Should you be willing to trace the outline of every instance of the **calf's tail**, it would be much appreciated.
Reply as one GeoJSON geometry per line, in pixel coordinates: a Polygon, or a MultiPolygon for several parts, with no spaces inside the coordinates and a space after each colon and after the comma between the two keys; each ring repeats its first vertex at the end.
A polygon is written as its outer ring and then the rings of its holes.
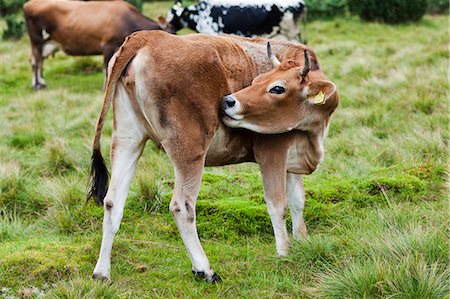
{"type": "Polygon", "coordinates": [[[93,149],[91,160],[90,179],[89,186],[89,190],[87,196],[87,200],[94,197],[95,202],[99,204],[103,205],[103,200],[106,195],[107,191],[107,187],[109,175],[108,169],[106,167],[105,162],[102,156],[100,149],[93,149]]]}
{"type": "Polygon", "coordinates": [[[93,198],[96,203],[103,205],[103,201],[108,189],[107,185],[109,177],[109,173],[101,153],[101,148],[100,144],[101,134],[104,124],[115,90],[118,81],[122,73],[132,59],[135,55],[137,50],[134,42],[129,41],[133,39],[133,35],[127,37],[122,45],[109,62],[108,67],[109,70],[103,102],[100,114],[96,126],[93,144],[91,162],[90,176],[87,199],[93,198]]]}

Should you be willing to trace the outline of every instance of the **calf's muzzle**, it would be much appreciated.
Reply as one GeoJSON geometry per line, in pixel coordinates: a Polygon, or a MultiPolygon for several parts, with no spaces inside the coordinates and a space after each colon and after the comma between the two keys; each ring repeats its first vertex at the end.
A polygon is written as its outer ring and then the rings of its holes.
{"type": "Polygon", "coordinates": [[[225,110],[229,108],[233,108],[235,106],[236,102],[235,98],[233,96],[229,95],[228,95],[224,97],[222,103],[222,109],[225,110]]]}

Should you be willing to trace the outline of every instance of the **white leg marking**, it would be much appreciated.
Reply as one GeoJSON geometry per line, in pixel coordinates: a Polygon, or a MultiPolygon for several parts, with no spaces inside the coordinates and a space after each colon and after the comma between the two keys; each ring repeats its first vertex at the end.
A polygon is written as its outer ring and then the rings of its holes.
{"type": "Polygon", "coordinates": [[[277,252],[279,256],[284,256],[288,255],[290,248],[290,243],[286,227],[285,214],[286,216],[286,208],[285,201],[283,205],[279,203],[275,204],[271,199],[266,198],[267,205],[269,216],[270,216],[274,232],[276,243],[277,252]]]}
{"type": "Polygon", "coordinates": [[[38,62],[36,58],[36,54],[37,50],[36,48],[32,48],[30,59],[30,62],[32,66],[32,87],[34,88],[36,85],[38,81],[38,65],[37,67],[38,62]]]}
{"type": "Polygon", "coordinates": [[[42,64],[43,66],[43,58],[41,62],[38,66],[37,71],[37,77],[38,75],[37,79],[38,83],[42,85],[46,85],[46,83],[42,75],[43,73],[42,64]]]}
{"type": "Polygon", "coordinates": [[[94,277],[106,279],[110,280],[110,264],[112,244],[115,235],[119,229],[130,184],[138,160],[142,152],[144,145],[144,140],[143,129],[137,121],[128,96],[120,81],[117,85],[116,97],[114,99],[115,129],[113,133],[113,146],[111,151],[112,165],[112,173],[111,180],[107,194],[104,200],[104,214],[102,244],[100,251],[100,255],[94,271],[94,277]]]}
{"type": "Polygon", "coordinates": [[[37,81],[37,76],[34,65],[35,65],[35,60],[33,56],[31,57],[32,69],[32,87],[34,87],[36,85],[37,81]]]}
{"type": "Polygon", "coordinates": [[[303,213],[305,202],[305,193],[304,191],[302,175],[287,172],[287,178],[286,191],[288,204],[290,208],[292,219],[292,227],[293,235],[295,239],[299,240],[308,236],[306,226],[304,222],[303,213]]]}

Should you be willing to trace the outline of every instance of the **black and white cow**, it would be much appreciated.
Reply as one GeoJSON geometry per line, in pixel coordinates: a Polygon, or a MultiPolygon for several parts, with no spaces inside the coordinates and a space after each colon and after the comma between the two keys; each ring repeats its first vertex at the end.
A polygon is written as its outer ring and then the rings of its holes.
{"type": "Polygon", "coordinates": [[[183,7],[181,0],[175,0],[175,3],[167,15],[166,22],[174,27],[176,31],[185,28],[190,28],[200,33],[211,34],[221,34],[226,33],[250,37],[254,36],[277,37],[287,38],[289,40],[301,41],[299,23],[300,17],[304,11],[306,12],[304,0],[200,0],[197,4],[183,7]]]}

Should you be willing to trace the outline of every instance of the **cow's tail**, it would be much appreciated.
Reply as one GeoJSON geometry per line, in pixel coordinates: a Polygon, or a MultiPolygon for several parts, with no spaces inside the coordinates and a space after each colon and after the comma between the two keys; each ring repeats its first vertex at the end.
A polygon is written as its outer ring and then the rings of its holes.
{"type": "Polygon", "coordinates": [[[117,83],[122,73],[136,53],[136,48],[126,44],[132,36],[129,36],[111,59],[108,66],[108,76],[101,111],[97,121],[92,151],[90,176],[87,199],[94,198],[95,202],[103,205],[103,200],[106,195],[108,189],[107,185],[108,183],[109,173],[101,153],[100,139],[105,120],[113,97],[114,96],[117,83]]]}

